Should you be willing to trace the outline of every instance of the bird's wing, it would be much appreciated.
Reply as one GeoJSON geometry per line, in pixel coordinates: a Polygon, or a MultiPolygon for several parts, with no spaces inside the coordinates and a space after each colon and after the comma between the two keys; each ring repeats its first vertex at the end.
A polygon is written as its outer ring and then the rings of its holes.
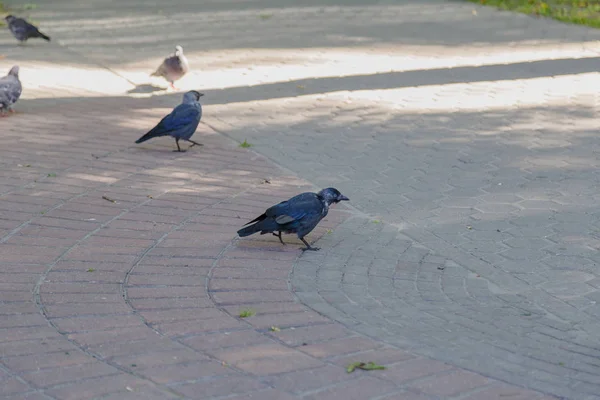
{"type": "Polygon", "coordinates": [[[27,32],[29,24],[24,20],[19,18],[20,19],[13,20],[13,22],[9,25],[9,29],[14,33],[17,34],[19,33],[24,34],[27,32]]]}
{"type": "Polygon", "coordinates": [[[14,103],[19,97],[21,93],[21,88],[18,81],[14,77],[10,76],[7,76],[0,79],[0,91],[6,99],[14,103]]]}
{"type": "Polygon", "coordinates": [[[182,70],[182,64],[180,58],[177,56],[172,56],[165,59],[163,64],[165,67],[167,71],[181,72],[182,70]]]}
{"type": "Polygon", "coordinates": [[[162,128],[168,131],[175,131],[186,127],[190,125],[199,121],[200,113],[198,109],[194,105],[190,104],[180,104],[168,115],[161,120],[158,125],[162,128]]]}
{"type": "Polygon", "coordinates": [[[25,20],[23,22],[25,27],[30,31],[33,32],[37,32],[38,30],[38,28],[34,25],[30,23],[25,20]]]}
{"type": "Polygon", "coordinates": [[[164,76],[166,75],[166,71],[165,67],[164,62],[151,74],[154,76],[164,76]]]}
{"type": "Polygon", "coordinates": [[[282,225],[297,221],[312,213],[316,212],[322,208],[322,205],[314,193],[303,193],[288,200],[271,207],[264,213],[268,216],[274,218],[277,223],[282,225]]]}
{"type": "Polygon", "coordinates": [[[12,82],[13,84],[13,78],[12,80],[11,76],[5,76],[1,78],[0,79],[0,89],[2,89],[11,86],[12,82]]]}
{"type": "Polygon", "coordinates": [[[12,103],[8,98],[5,93],[4,93],[0,91],[0,109],[4,109],[6,107],[10,106],[12,103]]]}

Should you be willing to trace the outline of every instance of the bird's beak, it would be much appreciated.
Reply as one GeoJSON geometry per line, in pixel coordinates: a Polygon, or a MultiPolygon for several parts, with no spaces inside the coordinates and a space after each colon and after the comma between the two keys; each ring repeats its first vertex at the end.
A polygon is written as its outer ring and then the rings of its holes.
{"type": "Polygon", "coordinates": [[[205,94],[198,92],[198,93],[199,97],[205,96],[203,95],[205,94]]]}
{"type": "Polygon", "coordinates": [[[338,201],[349,201],[349,198],[345,196],[340,194],[338,197],[338,201]]]}

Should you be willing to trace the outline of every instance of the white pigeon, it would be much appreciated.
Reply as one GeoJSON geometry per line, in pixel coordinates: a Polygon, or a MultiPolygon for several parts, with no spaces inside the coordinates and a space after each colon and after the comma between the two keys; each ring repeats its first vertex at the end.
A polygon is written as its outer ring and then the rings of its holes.
{"type": "Polygon", "coordinates": [[[189,70],[189,63],[183,52],[182,46],[176,45],[174,55],[165,58],[163,62],[151,76],[159,76],[165,78],[169,82],[171,87],[175,90],[174,82],[182,78],[189,70]]]}

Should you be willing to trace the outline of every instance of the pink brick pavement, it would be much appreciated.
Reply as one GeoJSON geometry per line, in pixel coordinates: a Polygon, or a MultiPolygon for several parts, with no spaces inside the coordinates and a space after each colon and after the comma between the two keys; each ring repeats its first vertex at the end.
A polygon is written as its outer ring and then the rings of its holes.
{"type": "MultiPolygon", "coordinates": [[[[288,236],[289,245],[281,246],[275,237],[264,236],[236,239],[236,229],[272,203],[312,187],[298,177],[290,176],[253,151],[245,150],[202,124],[195,138],[206,146],[175,154],[173,140],[161,139],[139,146],[132,141],[165,112],[166,100],[121,98],[86,99],[73,103],[50,102],[32,112],[26,100],[17,115],[0,120],[0,158],[2,166],[0,215],[0,396],[4,399],[253,399],[503,399],[548,399],[541,394],[518,388],[433,360],[414,355],[360,335],[298,303],[288,284],[288,274],[301,253],[299,241],[288,236]],[[347,373],[344,366],[353,361],[374,361],[387,365],[388,370],[347,373]],[[237,316],[244,307],[256,310],[256,315],[243,319],[237,316]]],[[[338,206],[309,238],[314,241],[348,217],[348,211],[338,206]]],[[[179,95],[169,98],[175,105],[179,95]]]]}

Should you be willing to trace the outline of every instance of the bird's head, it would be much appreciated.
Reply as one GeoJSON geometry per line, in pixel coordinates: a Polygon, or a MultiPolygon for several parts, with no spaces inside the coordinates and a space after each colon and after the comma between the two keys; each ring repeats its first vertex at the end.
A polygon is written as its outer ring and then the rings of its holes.
{"type": "Polygon", "coordinates": [[[175,48],[175,55],[179,55],[183,54],[183,50],[182,46],[178,45],[175,48]]]}
{"type": "Polygon", "coordinates": [[[19,76],[19,67],[20,66],[16,65],[12,67],[9,72],[8,75],[14,76],[18,78],[19,76]]]}
{"type": "Polygon", "coordinates": [[[204,96],[204,94],[199,92],[195,90],[193,90],[186,92],[184,95],[184,102],[195,102],[199,101],[200,97],[204,96]]]}
{"type": "Polygon", "coordinates": [[[319,196],[324,199],[327,203],[328,205],[335,204],[341,201],[349,201],[349,198],[341,194],[337,189],[333,188],[327,188],[318,192],[318,196],[319,196]]]}
{"type": "Polygon", "coordinates": [[[6,21],[10,23],[11,21],[15,19],[15,17],[11,15],[7,15],[5,18],[6,21]]]}

